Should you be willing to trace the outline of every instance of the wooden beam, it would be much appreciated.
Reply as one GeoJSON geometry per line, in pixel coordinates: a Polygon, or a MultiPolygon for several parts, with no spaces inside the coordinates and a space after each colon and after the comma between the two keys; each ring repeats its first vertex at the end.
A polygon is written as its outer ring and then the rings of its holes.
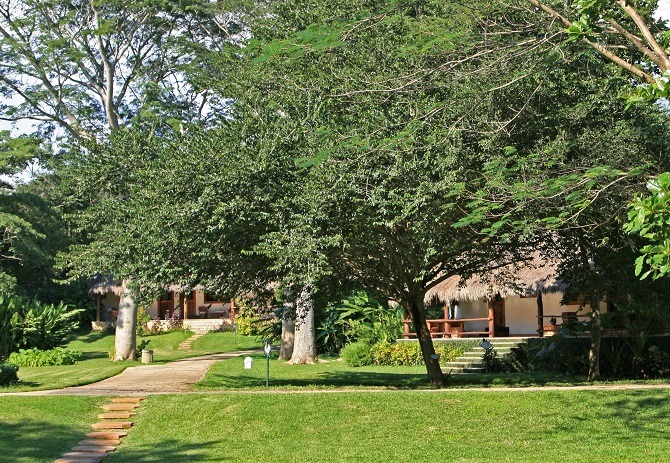
{"type": "Polygon", "coordinates": [[[488,302],[488,306],[489,328],[489,336],[491,337],[495,337],[495,321],[494,304],[494,300],[489,299],[488,302]]]}

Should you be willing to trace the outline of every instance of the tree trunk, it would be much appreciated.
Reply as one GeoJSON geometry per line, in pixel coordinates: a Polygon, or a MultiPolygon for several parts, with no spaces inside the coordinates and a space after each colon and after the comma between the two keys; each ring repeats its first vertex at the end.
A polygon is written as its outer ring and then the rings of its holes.
{"type": "Polygon", "coordinates": [[[282,319],[282,326],[281,343],[279,355],[279,359],[284,361],[290,360],[293,354],[294,349],[295,331],[295,320],[282,319]]]}
{"type": "Polygon", "coordinates": [[[115,344],[115,354],[114,361],[125,360],[135,360],[136,336],[137,314],[137,307],[134,301],[134,296],[131,290],[127,288],[128,281],[122,282],[122,293],[120,298],[119,307],[116,325],[115,344]]]}
{"type": "Polygon", "coordinates": [[[428,328],[426,322],[423,294],[419,295],[409,302],[409,310],[420,347],[430,383],[434,387],[445,387],[444,376],[440,366],[439,359],[435,352],[433,342],[428,328]]]}
{"type": "Polygon", "coordinates": [[[315,324],[315,315],[313,297],[313,289],[311,283],[304,285],[296,301],[296,317],[295,326],[294,349],[289,364],[312,364],[316,362],[317,358],[315,324]]]}
{"type": "Polygon", "coordinates": [[[595,381],[600,379],[600,357],[601,335],[601,322],[600,301],[592,298],[590,303],[591,309],[591,315],[592,319],[590,331],[590,346],[588,363],[589,367],[587,382],[595,381]]]}

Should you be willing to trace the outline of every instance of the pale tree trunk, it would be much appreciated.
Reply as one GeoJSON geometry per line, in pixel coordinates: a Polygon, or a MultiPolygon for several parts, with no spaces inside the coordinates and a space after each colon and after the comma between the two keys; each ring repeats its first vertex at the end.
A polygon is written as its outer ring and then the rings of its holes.
{"type": "Polygon", "coordinates": [[[592,298],[590,304],[592,321],[590,331],[590,346],[588,362],[589,369],[588,374],[587,381],[595,381],[600,379],[600,350],[602,333],[600,305],[600,301],[592,298]]]}
{"type": "Polygon", "coordinates": [[[423,294],[408,301],[409,307],[409,311],[421,350],[430,383],[434,387],[445,387],[444,375],[439,362],[439,358],[435,352],[433,342],[426,321],[423,294]]]}
{"type": "Polygon", "coordinates": [[[315,315],[312,284],[308,283],[303,286],[299,295],[296,301],[296,316],[295,327],[294,348],[291,358],[288,363],[293,364],[314,364],[317,360],[315,321],[315,315]]]}
{"type": "Polygon", "coordinates": [[[290,360],[293,354],[294,347],[295,331],[295,320],[282,319],[282,326],[281,343],[279,355],[279,360],[290,360]]]}
{"type": "Polygon", "coordinates": [[[134,301],[134,296],[131,290],[127,288],[128,281],[122,282],[122,292],[119,304],[118,316],[116,324],[115,347],[115,354],[114,361],[127,360],[135,360],[136,336],[137,314],[137,307],[134,301]]]}

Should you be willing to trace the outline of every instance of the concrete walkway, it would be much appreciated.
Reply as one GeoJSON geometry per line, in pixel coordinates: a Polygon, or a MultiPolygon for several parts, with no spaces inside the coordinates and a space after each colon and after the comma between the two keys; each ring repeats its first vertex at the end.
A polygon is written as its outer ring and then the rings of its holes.
{"type": "Polygon", "coordinates": [[[209,355],[178,360],[166,364],[129,367],[118,375],[92,384],[55,390],[38,391],[19,393],[11,393],[6,395],[66,395],[143,396],[151,394],[176,393],[190,391],[193,384],[201,380],[212,365],[219,361],[246,355],[262,353],[262,350],[248,350],[209,355]]]}

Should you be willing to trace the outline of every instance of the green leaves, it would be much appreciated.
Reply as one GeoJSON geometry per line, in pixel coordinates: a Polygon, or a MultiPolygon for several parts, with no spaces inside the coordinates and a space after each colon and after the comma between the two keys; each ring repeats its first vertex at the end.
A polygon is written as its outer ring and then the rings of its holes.
{"type": "Polygon", "coordinates": [[[637,196],[632,203],[628,216],[628,221],[624,226],[625,231],[630,234],[635,234],[641,237],[647,244],[640,249],[641,254],[636,260],[635,273],[642,279],[648,278],[657,279],[670,274],[670,172],[665,172],[649,182],[647,187],[650,192],[647,196],[637,196]]]}

